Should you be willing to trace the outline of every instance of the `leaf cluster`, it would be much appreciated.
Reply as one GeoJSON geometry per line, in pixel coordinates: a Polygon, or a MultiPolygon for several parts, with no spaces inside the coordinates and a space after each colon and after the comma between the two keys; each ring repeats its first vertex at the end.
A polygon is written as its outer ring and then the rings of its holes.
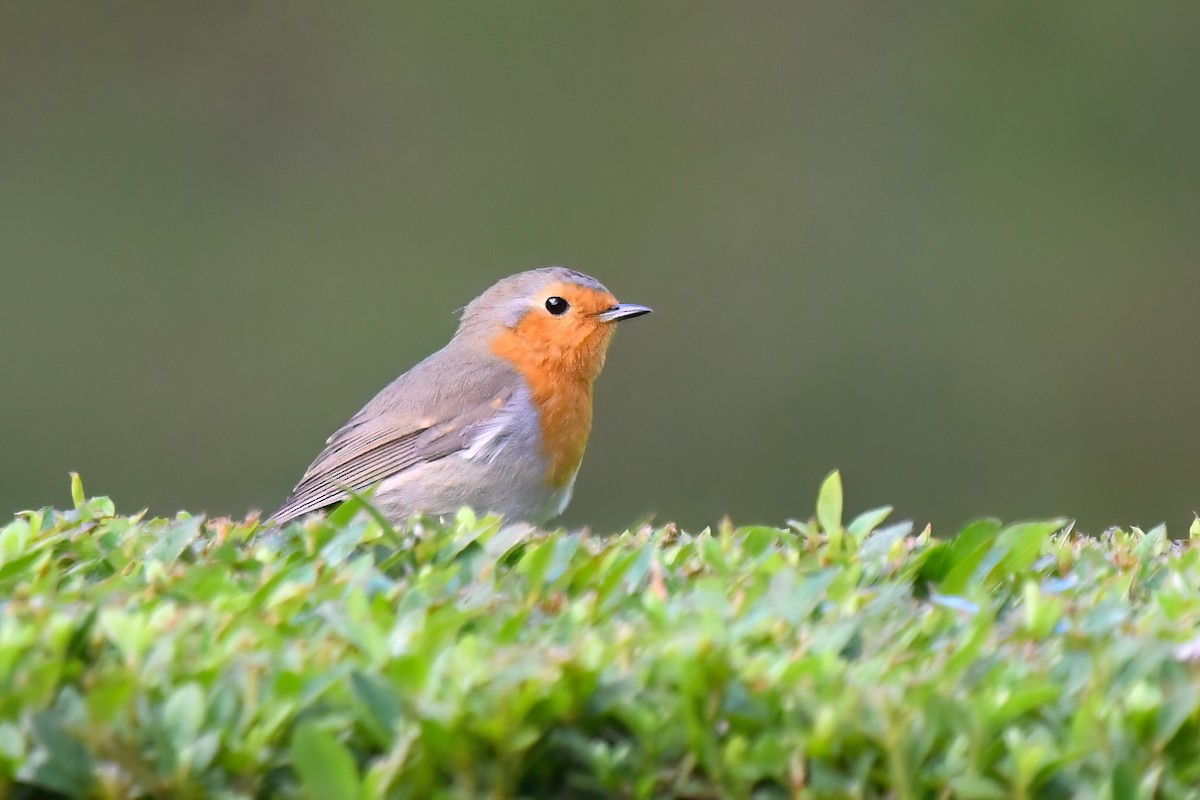
{"type": "Polygon", "coordinates": [[[1200,553],[1156,528],[1082,537],[1059,520],[1008,525],[981,519],[945,541],[886,520],[890,509],[876,509],[843,523],[842,483],[835,472],[820,489],[815,519],[783,528],[722,526],[696,533],[649,527],[610,536],[535,530],[464,512],[446,526],[416,520],[400,533],[352,501],[326,519],[309,519],[262,540],[254,522],[119,516],[107,498],[87,499],[76,480],[74,509],[24,512],[0,531],[0,786],[15,796],[125,798],[385,797],[862,798],[1181,797],[1200,784],[1200,553]]]}

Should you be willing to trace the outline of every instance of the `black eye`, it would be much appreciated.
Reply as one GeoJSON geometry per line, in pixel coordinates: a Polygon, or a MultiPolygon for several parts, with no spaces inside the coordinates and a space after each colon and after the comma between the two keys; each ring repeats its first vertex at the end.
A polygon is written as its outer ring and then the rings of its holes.
{"type": "Polygon", "coordinates": [[[545,306],[548,312],[556,316],[564,314],[570,307],[569,303],[564,298],[557,296],[551,296],[545,302],[545,306]]]}

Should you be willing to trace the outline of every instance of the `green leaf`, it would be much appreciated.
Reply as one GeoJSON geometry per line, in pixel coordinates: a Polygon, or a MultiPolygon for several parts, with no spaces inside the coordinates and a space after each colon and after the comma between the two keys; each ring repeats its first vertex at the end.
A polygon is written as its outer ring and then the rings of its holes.
{"type": "Polygon", "coordinates": [[[999,567],[1008,575],[1018,575],[1029,570],[1046,547],[1051,536],[1063,528],[1067,521],[1063,519],[1041,522],[1034,522],[1015,524],[1004,529],[997,538],[997,548],[1003,548],[1005,554],[999,567]]]}
{"type": "Polygon", "coordinates": [[[817,519],[823,531],[828,534],[841,530],[843,506],[843,494],[841,477],[839,470],[834,470],[826,477],[820,488],[817,501],[817,519]]]}
{"type": "Polygon", "coordinates": [[[74,506],[77,509],[81,509],[86,503],[86,497],[80,475],[75,472],[71,472],[71,493],[74,506]]]}
{"type": "Polygon", "coordinates": [[[705,563],[712,568],[715,573],[722,575],[728,574],[729,566],[726,560],[726,556],[718,540],[709,535],[699,537],[697,541],[699,551],[705,563]]]}
{"type": "MultiPolygon", "coordinates": [[[[395,540],[398,534],[392,523],[376,505],[373,501],[373,496],[378,488],[377,484],[361,492],[349,491],[351,506],[345,510],[345,522],[349,522],[360,508],[366,511],[367,515],[376,522],[389,540],[395,540]]],[[[342,506],[335,510],[334,515],[341,511],[342,506]]]]}
{"type": "Polygon", "coordinates": [[[739,530],[742,538],[741,547],[748,556],[757,556],[778,544],[782,533],[780,529],[764,526],[748,526],[739,530]]]}
{"type": "Polygon", "coordinates": [[[865,562],[886,557],[895,545],[911,535],[913,527],[912,521],[905,521],[872,530],[861,543],[859,549],[859,558],[865,562]]]}
{"type": "MultiPolygon", "coordinates": [[[[25,750],[25,738],[22,734],[21,729],[15,724],[7,722],[0,722],[0,764],[5,760],[13,762],[24,759],[26,755],[25,750]]],[[[0,770],[0,776],[4,771],[0,770]]]]}
{"type": "Polygon", "coordinates": [[[166,700],[162,708],[162,719],[172,745],[179,752],[192,745],[199,735],[207,706],[202,688],[196,682],[191,682],[177,688],[166,700]]]}
{"type": "Polygon", "coordinates": [[[179,515],[159,536],[154,542],[146,554],[146,559],[168,564],[176,562],[189,545],[200,536],[201,527],[204,521],[203,517],[193,517],[185,513],[179,515]]]}
{"type": "Polygon", "coordinates": [[[368,723],[382,747],[390,747],[394,730],[401,713],[400,705],[391,687],[382,678],[355,670],[351,675],[351,685],[354,693],[365,711],[369,714],[368,723]]]}
{"type": "Polygon", "coordinates": [[[1112,774],[1112,790],[1111,794],[1112,800],[1137,800],[1137,770],[1127,761],[1120,761],[1114,766],[1112,774]]]}
{"type": "Polygon", "coordinates": [[[531,546],[524,553],[518,566],[518,571],[525,573],[532,593],[541,592],[545,579],[547,570],[555,553],[557,546],[554,540],[548,539],[531,546]]]}
{"type": "Polygon", "coordinates": [[[115,506],[112,500],[104,496],[91,498],[87,503],[85,507],[89,515],[94,519],[112,518],[115,514],[115,506]]]}
{"type": "Polygon", "coordinates": [[[85,797],[92,785],[95,768],[90,754],[80,741],[67,732],[66,713],[61,706],[33,715],[34,735],[38,743],[41,757],[35,761],[31,782],[38,786],[73,797],[85,797]]]}
{"type": "Polygon", "coordinates": [[[29,544],[32,534],[31,526],[25,519],[17,518],[2,530],[0,530],[0,564],[13,560],[21,554],[29,544]]]}
{"type": "Polygon", "coordinates": [[[1164,668],[1163,685],[1167,700],[1158,716],[1155,733],[1159,744],[1164,745],[1172,740],[1184,725],[1200,707],[1200,690],[1185,671],[1178,664],[1170,663],[1164,668]]]}
{"type": "Polygon", "coordinates": [[[1062,687],[1051,684],[1041,683],[1025,686],[1018,686],[1005,691],[1005,696],[996,706],[989,715],[988,722],[997,732],[1023,714],[1046,707],[1062,695],[1062,687]]]}
{"type": "Polygon", "coordinates": [[[963,593],[974,581],[977,569],[984,558],[993,547],[1000,529],[999,521],[991,519],[981,519],[969,523],[949,544],[944,561],[945,577],[939,581],[940,591],[945,594],[956,595],[963,593]]]}
{"type": "Polygon", "coordinates": [[[522,545],[530,536],[533,530],[530,526],[518,523],[504,525],[484,544],[484,552],[495,561],[501,561],[511,552],[522,545]]]}
{"type": "Polygon", "coordinates": [[[84,698],[90,718],[107,725],[115,720],[120,712],[125,709],[129,700],[139,690],[139,684],[133,676],[123,672],[108,677],[92,686],[84,698]]]}
{"type": "Polygon", "coordinates": [[[1145,561],[1162,553],[1167,543],[1167,533],[1165,525],[1159,524],[1143,535],[1141,539],[1134,547],[1134,555],[1140,561],[1145,561]]]}
{"type": "Polygon", "coordinates": [[[311,800],[354,799],[360,797],[360,784],[356,766],[350,752],[328,732],[310,722],[298,725],[292,737],[290,750],[293,767],[297,771],[306,794],[311,800]]]}
{"type": "Polygon", "coordinates": [[[33,551],[12,560],[4,562],[0,568],[0,581],[4,581],[9,578],[12,578],[25,572],[30,571],[30,567],[43,560],[47,560],[46,554],[37,551],[33,551]]]}
{"type": "Polygon", "coordinates": [[[1012,796],[1003,786],[992,780],[976,775],[969,774],[950,779],[950,787],[954,793],[954,797],[964,800],[1005,800],[1012,796]]]}
{"type": "Polygon", "coordinates": [[[861,540],[872,532],[889,517],[893,510],[892,506],[885,506],[864,512],[856,517],[847,527],[847,532],[856,540],[861,540]]]}

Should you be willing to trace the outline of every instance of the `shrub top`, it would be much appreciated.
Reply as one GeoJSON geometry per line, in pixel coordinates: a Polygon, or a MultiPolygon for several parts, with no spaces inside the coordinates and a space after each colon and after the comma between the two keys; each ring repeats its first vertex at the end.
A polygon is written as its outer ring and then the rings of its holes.
{"type": "Polygon", "coordinates": [[[416,521],[399,534],[351,501],[327,519],[311,519],[256,541],[256,522],[118,516],[107,498],[86,500],[77,482],[74,510],[24,512],[0,532],[0,780],[74,797],[712,797],[1175,797],[1200,786],[1200,644],[1200,553],[1156,530],[1111,531],[1096,539],[1074,534],[1059,520],[1009,525],[982,519],[942,542],[905,524],[881,527],[889,509],[872,510],[843,525],[840,479],[834,473],[821,489],[815,520],[786,528],[722,526],[692,534],[668,526],[599,537],[586,531],[538,531],[463,512],[445,528],[416,521]]]}

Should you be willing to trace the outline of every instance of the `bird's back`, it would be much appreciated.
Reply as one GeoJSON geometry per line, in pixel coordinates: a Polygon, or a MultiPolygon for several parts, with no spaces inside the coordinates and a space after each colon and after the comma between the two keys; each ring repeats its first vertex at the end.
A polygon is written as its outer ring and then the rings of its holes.
{"type": "MultiPolygon", "coordinates": [[[[520,376],[506,361],[454,340],[388,385],[327,440],[327,444],[273,518],[280,524],[347,499],[347,489],[360,492],[379,482],[378,502],[383,503],[388,492],[412,486],[415,479],[426,488],[430,501],[447,493],[443,484],[455,478],[441,473],[463,471],[463,455],[473,456],[472,447],[480,437],[498,437],[503,431],[505,440],[526,436],[537,439],[521,429],[529,421],[506,419],[529,400],[520,376]],[[430,470],[430,465],[456,455],[452,464],[430,470]]],[[[401,492],[413,504],[423,501],[409,488],[401,492]]],[[[406,513],[421,511],[441,513],[440,509],[416,506],[406,513]]]]}

